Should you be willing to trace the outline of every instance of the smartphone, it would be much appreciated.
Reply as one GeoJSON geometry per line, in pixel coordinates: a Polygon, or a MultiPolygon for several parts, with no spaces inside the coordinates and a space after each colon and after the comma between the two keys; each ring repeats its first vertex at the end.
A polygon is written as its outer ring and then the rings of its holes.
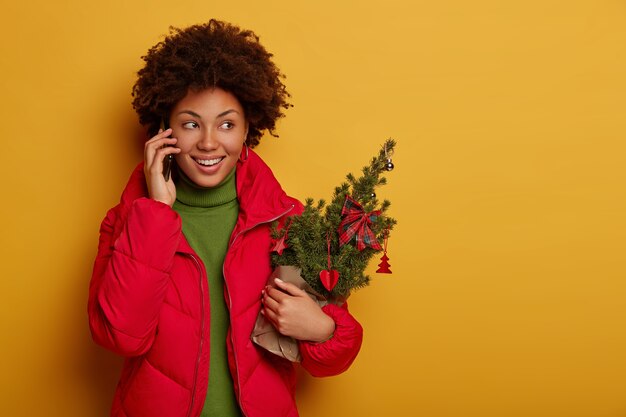
{"type": "MultiPolygon", "coordinates": [[[[163,174],[165,181],[169,181],[171,174],[172,165],[173,161],[173,156],[174,155],[170,154],[164,158],[163,165],[163,174]]],[[[160,127],[163,131],[169,128],[169,124],[167,120],[167,117],[165,117],[161,119],[161,123],[160,127]]]]}

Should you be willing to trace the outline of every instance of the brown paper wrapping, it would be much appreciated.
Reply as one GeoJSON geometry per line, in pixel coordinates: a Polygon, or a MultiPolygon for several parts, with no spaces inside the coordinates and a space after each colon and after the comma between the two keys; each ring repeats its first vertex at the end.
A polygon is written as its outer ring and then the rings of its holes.
{"type": "MultiPolygon", "coordinates": [[[[267,319],[259,313],[252,333],[251,338],[256,344],[277,355],[293,362],[301,362],[301,357],[298,347],[298,343],[295,339],[280,334],[267,319]]],[[[268,285],[275,287],[274,282],[274,278],[279,278],[284,281],[291,283],[303,290],[315,301],[321,306],[325,306],[328,302],[324,297],[311,288],[301,276],[300,269],[294,266],[279,266],[274,269],[268,280],[268,285]]]]}

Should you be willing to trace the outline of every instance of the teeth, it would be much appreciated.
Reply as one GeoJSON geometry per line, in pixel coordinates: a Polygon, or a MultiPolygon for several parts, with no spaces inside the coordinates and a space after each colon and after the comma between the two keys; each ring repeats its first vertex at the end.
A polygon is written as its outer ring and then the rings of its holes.
{"type": "Polygon", "coordinates": [[[197,162],[202,165],[207,166],[211,166],[216,164],[222,160],[222,158],[214,158],[216,159],[204,160],[196,159],[196,163],[197,162]]]}

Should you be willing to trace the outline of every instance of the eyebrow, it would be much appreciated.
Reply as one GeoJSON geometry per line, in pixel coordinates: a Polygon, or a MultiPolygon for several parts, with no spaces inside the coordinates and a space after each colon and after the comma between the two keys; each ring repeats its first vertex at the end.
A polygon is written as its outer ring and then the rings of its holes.
{"type": "MultiPolygon", "coordinates": [[[[195,117],[199,119],[203,119],[200,115],[193,111],[189,110],[184,110],[177,113],[180,114],[188,114],[195,117]]],[[[219,118],[227,115],[231,113],[239,113],[237,110],[233,109],[229,109],[217,115],[216,118],[219,118]]]]}
{"type": "Polygon", "coordinates": [[[240,113],[236,110],[234,109],[230,109],[218,114],[216,118],[219,118],[227,115],[231,113],[240,113]]]}

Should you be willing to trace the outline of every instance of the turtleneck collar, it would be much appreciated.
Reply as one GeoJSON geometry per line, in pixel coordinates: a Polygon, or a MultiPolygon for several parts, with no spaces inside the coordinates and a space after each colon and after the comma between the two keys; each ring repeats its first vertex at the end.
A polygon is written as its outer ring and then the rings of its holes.
{"type": "Polygon", "coordinates": [[[237,196],[235,174],[236,169],[234,168],[218,186],[207,188],[198,186],[194,183],[180,170],[178,170],[176,185],[176,194],[178,202],[188,206],[201,207],[205,208],[218,206],[235,200],[237,196]]]}

